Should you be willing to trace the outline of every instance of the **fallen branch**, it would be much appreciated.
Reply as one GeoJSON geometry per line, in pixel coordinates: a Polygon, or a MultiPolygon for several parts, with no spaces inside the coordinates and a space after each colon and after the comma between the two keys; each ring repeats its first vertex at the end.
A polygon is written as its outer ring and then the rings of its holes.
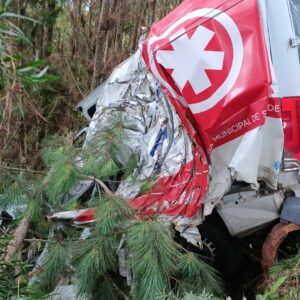
{"type": "Polygon", "coordinates": [[[88,176],[83,178],[86,180],[90,180],[94,181],[102,188],[103,188],[104,191],[107,195],[108,196],[112,197],[115,196],[113,192],[108,188],[104,182],[99,179],[95,177],[92,177],[88,176]]]}
{"type": "Polygon", "coordinates": [[[30,226],[30,219],[28,216],[24,216],[19,225],[13,235],[14,239],[10,242],[9,243],[7,247],[7,251],[5,256],[4,259],[5,262],[9,262],[14,256],[19,249],[20,249],[29,230],[30,226]]]}
{"type": "Polygon", "coordinates": [[[32,170],[28,169],[17,168],[11,167],[0,165],[0,169],[16,172],[24,172],[36,174],[40,174],[45,175],[45,173],[41,171],[32,170]]]}

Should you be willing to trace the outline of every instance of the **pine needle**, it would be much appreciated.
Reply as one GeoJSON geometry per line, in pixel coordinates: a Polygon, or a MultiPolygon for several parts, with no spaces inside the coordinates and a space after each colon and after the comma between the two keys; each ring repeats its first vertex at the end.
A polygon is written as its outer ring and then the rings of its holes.
{"type": "Polygon", "coordinates": [[[100,277],[97,281],[97,285],[94,291],[93,292],[92,300],[100,300],[98,299],[105,300],[118,300],[120,295],[119,294],[115,288],[106,278],[102,277],[100,277]]]}
{"type": "Polygon", "coordinates": [[[103,235],[116,234],[116,230],[120,229],[121,227],[125,227],[128,222],[133,216],[133,212],[126,200],[121,198],[115,197],[110,197],[108,198],[103,198],[100,203],[98,213],[97,213],[99,221],[97,222],[96,229],[99,233],[103,235]]]}
{"type": "Polygon", "coordinates": [[[213,295],[205,290],[204,289],[201,293],[197,294],[195,294],[191,292],[189,292],[185,294],[181,297],[172,293],[171,293],[168,295],[164,295],[160,298],[156,300],[223,300],[223,298],[217,298],[213,295]]]}
{"type": "Polygon", "coordinates": [[[204,288],[210,293],[217,295],[222,295],[223,291],[221,285],[221,280],[216,273],[216,272],[212,267],[202,260],[195,254],[191,252],[188,252],[181,255],[178,262],[178,270],[181,275],[182,281],[180,281],[178,287],[181,291],[186,292],[190,292],[201,293],[204,288]]]}
{"type": "Polygon", "coordinates": [[[26,194],[29,187],[28,188],[28,183],[25,178],[24,174],[20,173],[20,174],[12,179],[12,177],[10,178],[10,182],[8,182],[6,187],[1,195],[0,200],[0,205],[2,209],[6,209],[8,208],[17,206],[22,204],[26,204],[27,200],[26,194]]]}
{"type": "Polygon", "coordinates": [[[195,295],[191,293],[187,293],[182,299],[183,300],[217,300],[217,298],[215,296],[204,290],[203,290],[201,294],[195,295]]]}
{"type": "Polygon", "coordinates": [[[124,180],[130,176],[134,171],[137,166],[137,162],[138,163],[135,157],[133,156],[132,156],[123,167],[122,169],[124,174],[123,176],[124,180]]]}
{"type": "Polygon", "coordinates": [[[171,238],[167,229],[160,222],[149,220],[151,221],[143,221],[135,223],[132,227],[129,228],[126,238],[128,250],[130,254],[130,265],[132,268],[136,282],[135,283],[135,291],[137,299],[154,299],[163,293],[166,289],[170,289],[169,280],[171,274],[176,272],[176,264],[179,253],[174,242],[171,238]]]}
{"type": "Polygon", "coordinates": [[[78,277],[78,296],[91,296],[92,292],[94,289],[98,278],[103,275],[109,271],[117,271],[117,258],[116,254],[117,248],[117,243],[115,237],[108,238],[104,238],[95,231],[90,238],[85,241],[80,241],[74,245],[74,254],[73,259],[77,277],[78,277]]]}
{"type": "Polygon", "coordinates": [[[67,270],[70,264],[70,257],[69,252],[66,246],[63,243],[58,242],[54,243],[49,243],[49,250],[47,255],[45,259],[45,262],[43,266],[43,271],[40,278],[43,289],[47,291],[51,291],[51,290],[59,279],[67,270]]]}
{"type": "Polygon", "coordinates": [[[74,186],[79,182],[80,176],[73,161],[67,158],[63,158],[55,163],[52,167],[46,179],[47,183],[46,191],[49,201],[52,205],[57,206],[60,204],[62,196],[67,192],[74,186]]]}
{"type": "Polygon", "coordinates": [[[85,251],[77,254],[80,258],[74,261],[74,265],[76,269],[76,273],[78,280],[78,296],[87,296],[87,297],[91,296],[93,290],[96,283],[97,279],[100,275],[101,265],[100,259],[100,255],[96,239],[91,239],[87,241],[82,246],[82,251],[85,251]]]}
{"type": "Polygon", "coordinates": [[[44,214],[43,216],[44,210],[44,199],[42,193],[43,192],[38,192],[33,198],[29,199],[28,203],[27,212],[32,221],[37,223],[39,221],[44,219],[44,214]]]}
{"type": "Polygon", "coordinates": [[[57,135],[53,135],[53,136],[47,138],[43,140],[41,156],[46,166],[50,166],[57,161],[62,159],[63,157],[72,155],[73,154],[73,157],[77,155],[73,153],[79,149],[75,149],[65,137],[57,135]]]}
{"type": "Polygon", "coordinates": [[[99,178],[103,180],[108,179],[113,176],[117,175],[117,173],[119,169],[117,165],[113,159],[108,159],[107,161],[102,164],[101,168],[97,173],[99,174],[99,178]]]}

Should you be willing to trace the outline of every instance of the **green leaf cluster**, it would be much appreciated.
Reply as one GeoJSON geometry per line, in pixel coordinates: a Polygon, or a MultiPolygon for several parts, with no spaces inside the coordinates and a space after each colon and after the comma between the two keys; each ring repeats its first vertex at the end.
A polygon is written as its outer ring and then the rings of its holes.
{"type": "Polygon", "coordinates": [[[58,281],[61,275],[66,273],[66,272],[70,266],[70,254],[69,250],[66,245],[67,244],[60,241],[49,242],[48,248],[48,252],[43,266],[43,271],[39,279],[43,288],[43,290],[47,291],[51,291],[51,290],[55,285],[58,281]]]}
{"type": "MultiPolygon", "coordinates": [[[[39,300],[45,299],[45,293],[33,286],[28,286],[27,274],[32,266],[24,262],[20,259],[14,259],[7,262],[1,259],[0,264],[0,299],[10,299],[14,296],[17,296],[18,299],[39,300]],[[19,279],[16,284],[16,278],[19,279]]],[[[14,237],[0,237],[0,254],[2,257],[5,253],[5,250],[8,244],[14,237]]]]}

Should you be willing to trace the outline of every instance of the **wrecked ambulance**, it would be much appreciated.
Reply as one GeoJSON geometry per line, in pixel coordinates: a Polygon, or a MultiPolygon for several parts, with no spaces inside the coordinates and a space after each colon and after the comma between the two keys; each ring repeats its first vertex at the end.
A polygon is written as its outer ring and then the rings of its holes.
{"type": "MultiPolygon", "coordinates": [[[[240,237],[246,236],[279,219],[300,224],[300,172],[300,0],[277,1],[257,0],[212,0],[206,1],[186,0],[161,21],[155,23],[135,54],[115,69],[109,78],[76,106],[91,124],[78,134],[86,133],[86,143],[92,141],[115,116],[121,113],[124,120],[124,151],[120,155],[120,163],[129,160],[128,152],[134,152],[139,162],[132,176],[125,181],[110,187],[119,195],[128,200],[132,207],[141,213],[156,217],[167,224],[173,224],[182,237],[195,246],[203,244],[199,249],[215,259],[218,254],[237,253],[229,235],[240,237]],[[154,183],[150,192],[140,194],[141,187],[146,180],[154,183]]],[[[78,223],[93,219],[93,212],[78,212],[74,218],[78,223]]],[[[81,194],[92,184],[84,181],[73,193],[81,194]]],[[[233,258],[223,257],[223,263],[234,269],[233,258]]]]}

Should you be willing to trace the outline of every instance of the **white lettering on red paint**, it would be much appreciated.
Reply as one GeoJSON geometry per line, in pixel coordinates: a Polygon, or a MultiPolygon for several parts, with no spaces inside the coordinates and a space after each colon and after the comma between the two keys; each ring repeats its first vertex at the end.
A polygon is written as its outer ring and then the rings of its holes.
{"type": "Polygon", "coordinates": [[[217,142],[225,138],[246,128],[250,126],[254,123],[260,120],[260,116],[259,113],[256,113],[254,114],[248,118],[233,125],[215,136],[213,139],[214,142],[217,142]]]}

